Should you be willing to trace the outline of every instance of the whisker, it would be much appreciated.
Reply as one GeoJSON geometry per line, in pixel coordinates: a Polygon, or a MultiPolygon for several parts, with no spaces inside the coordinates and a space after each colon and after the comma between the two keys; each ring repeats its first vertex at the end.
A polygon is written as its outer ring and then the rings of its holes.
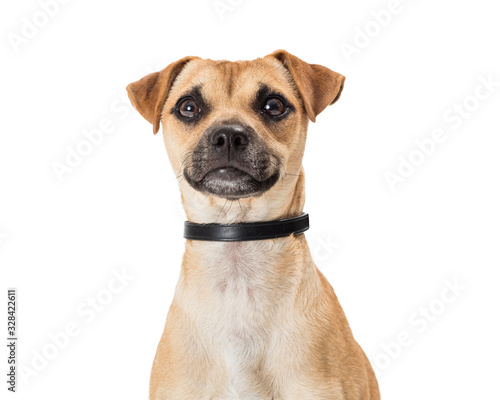
{"type": "Polygon", "coordinates": [[[262,83],[263,79],[268,75],[271,73],[269,72],[265,74],[260,78],[259,83],[262,83]]]}
{"type": "Polygon", "coordinates": [[[219,219],[219,217],[220,217],[223,210],[228,201],[228,199],[226,199],[226,201],[223,205],[221,209],[217,218],[216,219],[216,223],[219,219]]]}
{"type": "Polygon", "coordinates": [[[229,212],[232,206],[233,202],[231,199],[229,207],[225,214],[228,215],[229,212]]]}
{"type": "Polygon", "coordinates": [[[203,204],[208,197],[209,195],[209,193],[207,193],[199,205],[200,206],[203,204]]]}

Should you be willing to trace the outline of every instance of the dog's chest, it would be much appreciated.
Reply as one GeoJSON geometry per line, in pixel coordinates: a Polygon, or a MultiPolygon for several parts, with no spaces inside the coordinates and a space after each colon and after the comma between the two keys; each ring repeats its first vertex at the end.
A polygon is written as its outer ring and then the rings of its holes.
{"type": "Polygon", "coordinates": [[[212,331],[205,331],[210,337],[218,338],[228,377],[226,393],[224,399],[247,399],[258,400],[271,398],[260,394],[258,372],[265,358],[267,346],[273,331],[272,315],[279,303],[282,288],[277,283],[284,286],[283,277],[279,278],[275,269],[276,257],[280,255],[280,248],[264,248],[258,243],[236,243],[221,245],[218,251],[207,258],[207,282],[209,286],[211,300],[206,310],[206,315],[212,323],[205,325],[212,331]]]}
{"type": "Polygon", "coordinates": [[[234,337],[239,341],[255,336],[271,310],[276,305],[279,289],[276,285],[280,278],[275,267],[276,259],[279,255],[279,249],[271,248],[260,242],[221,243],[217,251],[206,257],[206,274],[211,303],[217,306],[212,312],[216,321],[220,322],[223,329],[230,337],[234,337]]]}

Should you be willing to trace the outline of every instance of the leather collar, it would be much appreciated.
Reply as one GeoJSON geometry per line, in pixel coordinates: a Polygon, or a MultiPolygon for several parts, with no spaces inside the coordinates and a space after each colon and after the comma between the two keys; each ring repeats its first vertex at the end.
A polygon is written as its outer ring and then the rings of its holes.
{"type": "Polygon", "coordinates": [[[191,240],[232,242],[274,239],[284,237],[291,235],[297,235],[302,233],[309,229],[309,216],[305,213],[299,216],[282,220],[270,221],[263,221],[247,223],[223,224],[212,223],[200,224],[186,221],[184,225],[184,238],[191,240]]]}

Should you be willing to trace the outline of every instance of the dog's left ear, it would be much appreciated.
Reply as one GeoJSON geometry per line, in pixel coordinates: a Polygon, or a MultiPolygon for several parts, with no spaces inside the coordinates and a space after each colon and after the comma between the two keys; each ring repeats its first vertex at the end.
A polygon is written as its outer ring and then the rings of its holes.
{"type": "Polygon", "coordinates": [[[307,63],[295,56],[283,50],[278,50],[265,57],[273,57],[279,60],[291,74],[300,95],[302,99],[308,116],[311,121],[315,122],[316,116],[322,112],[327,106],[336,102],[339,98],[344,85],[345,77],[321,65],[307,63]]]}
{"type": "Polygon", "coordinates": [[[169,91],[175,79],[187,63],[197,57],[186,57],[169,65],[161,71],[150,74],[137,81],[130,84],[126,88],[130,99],[133,105],[146,120],[153,124],[153,131],[155,135],[158,131],[160,126],[161,113],[169,91]]]}

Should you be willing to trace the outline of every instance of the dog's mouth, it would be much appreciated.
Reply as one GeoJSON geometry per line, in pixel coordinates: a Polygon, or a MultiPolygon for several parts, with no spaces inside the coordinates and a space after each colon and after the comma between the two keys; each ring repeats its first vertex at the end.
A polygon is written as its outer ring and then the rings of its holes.
{"type": "Polygon", "coordinates": [[[243,168],[233,165],[223,165],[208,169],[207,172],[202,172],[197,168],[192,168],[191,174],[188,168],[184,169],[184,177],[189,184],[196,190],[214,195],[218,197],[234,200],[241,198],[256,196],[260,196],[271,188],[278,181],[280,174],[278,166],[271,172],[266,174],[261,171],[250,171],[246,168],[246,172],[243,168]]]}

